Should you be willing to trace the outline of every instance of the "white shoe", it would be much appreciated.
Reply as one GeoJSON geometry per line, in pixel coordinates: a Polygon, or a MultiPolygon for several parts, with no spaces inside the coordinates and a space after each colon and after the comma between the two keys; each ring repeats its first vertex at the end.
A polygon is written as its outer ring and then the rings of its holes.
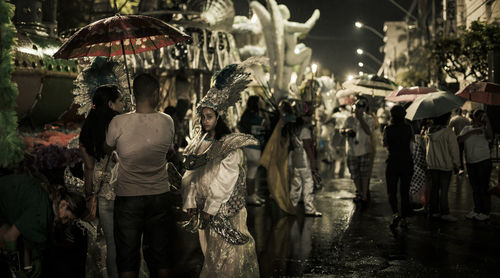
{"type": "Polygon", "coordinates": [[[442,214],[441,219],[448,222],[456,222],[457,220],[457,218],[449,214],[445,214],[447,215],[443,215],[442,214]]]}
{"type": "Polygon", "coordinates": [[[484,221],[490,219],[490,216],[485,214],[479,213],[481,214],[478,214],[473,218],[479,221],[484,221]]]}
{"type": "Polygon", "coordinates": [[[465,215],[465,218],[470,219],[474,219],[478,214],[473,210],[471,211],[465,215]]]}

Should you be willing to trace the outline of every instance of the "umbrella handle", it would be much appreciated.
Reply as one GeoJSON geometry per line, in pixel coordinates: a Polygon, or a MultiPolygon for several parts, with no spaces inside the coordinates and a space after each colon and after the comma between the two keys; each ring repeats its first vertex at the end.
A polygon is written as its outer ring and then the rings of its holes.
{"type": "Polygon", "coordinates": [[[132,105],[134,105],[134,100],[132,92],[130,83],[129,72],[127,64],[127,62],[124,45],[123,39],[120,40],[120,41],[122,49],[122,53],[124,58],[124,62],[126,71],[128,86],[131,102],[132,105]]]}

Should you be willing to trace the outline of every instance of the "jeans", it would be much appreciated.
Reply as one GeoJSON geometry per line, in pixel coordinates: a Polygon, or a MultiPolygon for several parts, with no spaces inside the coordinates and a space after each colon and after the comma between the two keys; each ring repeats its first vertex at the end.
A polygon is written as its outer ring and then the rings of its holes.
{"type": "Polygon", "coordinates": [[[394,213],[398,213],[397,190],[398,192],[398,180],[400,183],[399,190],[400,194],[401,210],[401,216],[406,218],[409,214],[410,209],[409,202],[409,191],[412,174],[413,170],[411,164],[407,165],[407,167],[402,167],[402,165],[394,165],[397,163],[387,163],[386,172],[386,177],[387,191],[391,208],[394,213]]]}
{"type": "Polygon", "coordinates": [[[140,259],[141,237],[142,239],[142,247],[144,258],[151,273],[156,273],[157,270],[166,269],[173,267],[174,255],[172,251],[175,238],[175,223],[172,208],[172,200],[171,196],[168,192],[156,195],[132,196],[117,196],[115,200],[114,213],[114,234],[116,246],[118,272],[138,272],[140,265],[140,259]]]}
{"type": "Polygon", "coordinates": [[[431,178],[431,188],[430,207],[429,211],[431,214],[438,213],[445,215],[449,214],[448,197],[448,191],[451,178],[452,174],[452,171],[429,170],[431,178]]]}
{"type": "Polygon", "coordinates": [[[470,183],[473,189],[474,211],[478,213],[489,215],[491,208],[491,199],[488,193],[490,178],[492,170],[492,164],[490,159],[488,159],[483,161],[476,163],[471,164],[467,163],[467,169],[470,183]]]}
{"type": "Polygon", "coordinates": [[[116,262],[116,249],[114,237],[113,226],[113,218],[114,204],[114,200],[108,200],[102,197],[99,197],[98,202],[98,206],[99,220],[104,232],[105,239],[106,243],[106,262],[108,278],[118,278],[118,272],[116,262]]]}

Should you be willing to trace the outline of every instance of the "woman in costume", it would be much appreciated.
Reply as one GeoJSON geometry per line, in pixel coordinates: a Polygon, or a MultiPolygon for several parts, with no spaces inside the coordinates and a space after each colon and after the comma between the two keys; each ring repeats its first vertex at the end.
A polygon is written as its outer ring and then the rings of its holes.
{"type": "Polygon", "coordinates": [[[183,208],[191,218],[184,226],[189,230],[199,233],[200,244],[205,258],[200,277],[259,277],[259,271],[254,241],[248,230],[246,223],[247,213],[245,206],[245,171],[242,165],[243,155],[241,149],[246,146],[259,144],[253,136],[240,133],[232,133],[223,120],[223,116],[229,106],[234,105],[240,98],[240,94],[250,82],[249,78],[250,73],[245,72],[245,68],[257,62],[252,59],[237,65],[233,64],[224,68],[213,77],[213,85],[197,107],[199,122],[196,135],[186,148],[184,153],[186,171],[182,179],[183,193],[183,208]]]}
{"type": "Polygon", "coordinates": [[[97,204],[99,207],[99,217],[104,233],[106,242],[107,250],[106,262],[107,266],[108,277],[118,277],[116,265],[116,256],[113,232],[113,209],[115,196],[114,189],[110,183],[110,171],[115,163],[103,150],[103,146],[106,135],[107,128],[113,117],[119,114],[123,111],[124,105],[121,95],[116,86],[109,85],[105,85],[97,88],[92,98],[92,108],[84,122],[79,138],[81,151],[84,163],[84,171],[85,193],[88,200],[89,198],[89,211],[95,211],[97,204]]]}

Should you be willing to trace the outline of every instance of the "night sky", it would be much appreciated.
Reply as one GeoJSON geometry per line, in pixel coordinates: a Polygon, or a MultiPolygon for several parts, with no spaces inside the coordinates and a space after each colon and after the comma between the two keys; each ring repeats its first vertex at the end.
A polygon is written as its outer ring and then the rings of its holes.
{"type": "MultiPolygon", "coordinates": [[[[321,14],[320,18],[303,43],[313,49],[313,62],[320,64],[320,67],[325,67],[335,74],[335,79],[344,80],[348,74],[356,74],[361,70],[357,65],[360,61],[372,68],[378,70],[379,65],[368,57],[361,57],[356,54],[356,48],[362,48],[382,60],[384,54],[379,52],[379,48],[384,44],[380,38],[366,29],[358,29],[354,27],[354,21],[360,21],[372,27],[383,34],[383,26],[385,21],[399,21],[404,20],[405,14],[388,0],[277,0],[278,4],[285,4],[289,7],[292,21],[305,22],[312,14],[315,8],[320,10],[321,14]]],[[[234,0],[237,15],[248,15],[248,0],[234,0]]],[[[413,0],[397,0],[395,1],[408,10],[413,0]]],[[[417,14],[415,9],[413,15],[417,14]]],[[[265,3],[265,0],[260,2],[265,3]]]]}

